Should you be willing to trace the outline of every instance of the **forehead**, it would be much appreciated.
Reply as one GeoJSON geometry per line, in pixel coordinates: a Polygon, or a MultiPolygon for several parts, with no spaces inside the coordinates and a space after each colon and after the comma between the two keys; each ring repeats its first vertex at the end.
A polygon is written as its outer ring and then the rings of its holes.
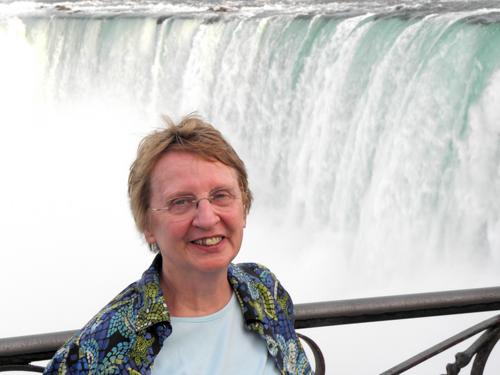
{"type": "Polygon", "coordinates": [[[218,161],[213,161],[205,159],[195,154],[182,151],[169,151],[162,156],[156,163],[151,174],[151,187],[152,193],[172,194],[178,192],[193,192],[209,190],[219,186],[238,187],[237,175],[236,171],[232,168],[218,161]]]}

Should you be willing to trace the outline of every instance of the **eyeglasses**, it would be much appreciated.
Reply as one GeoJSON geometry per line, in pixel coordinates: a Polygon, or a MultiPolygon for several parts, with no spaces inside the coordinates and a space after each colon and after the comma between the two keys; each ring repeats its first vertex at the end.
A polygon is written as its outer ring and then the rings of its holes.
{"type": "Polygon", "coordinates": [[[215,209],[223,211],[232,208],[237,198],[234,194],[226,190],[218,190],[205,197],[198,198],[194,195],[183,195],[169,200],[164,207],[156,208],[151,208],[152,211],[157,212],[166,211],[171,214],[177,216],[184,216],[193,213],[198,208],[199,202],[205,199],[208,200],[215,209]]]}

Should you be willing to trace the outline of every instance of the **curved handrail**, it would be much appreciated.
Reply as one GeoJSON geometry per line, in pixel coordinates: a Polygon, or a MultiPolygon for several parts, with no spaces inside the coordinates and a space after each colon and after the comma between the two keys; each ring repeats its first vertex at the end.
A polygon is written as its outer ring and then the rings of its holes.
{"type": "Polygon", "coordinates": [[[470,289],[400,295],[345,300],[299,304],[295,306],[296,316],[295,328],[307,328],[337,325],[412,318],[480,312],[500,310],[500,287],[470,289]]]}
{"type": "Polygon", "coordinates": [[[465,351],[456,354],[456,363],[446,365],[448,375],[453,375],[458,374],[460,370],[468,364],[473,356],[483,351],[486,356],[484,361],[477,357],[475,362],[476,370],[476,374],[482,374],[486,360],[491,350],[498,340],[498,332],[500,329],[500,314],[471,327],[441,342],[382,373],[381,375],[394,375],[399,374],[412,368],[428,359],[465,340],[483,331],[487,331],[465,351]]]}
{"type": "Polygon", "coordinates": [[[315,365],[315,375],[324,375],[326,371],[326,366],[324,357],[322,352],[318,345],[310,338],[309,337],[302,334],[298,333],[298,337],[302,340],[309,346],[313,353],[315,365]]]}
{"type": "MultiPolygon", "coordinates": [[[[296,316],[295,325],[296,329],[336,325],[443,315],[500,310],[500,287],[485,288],[413,294],[300,304],[295,305],[296,316]]],[[[60,332],[0,339],[0,371],[6,371],[7,368],[19,370],[38,371],[35,366],[29,364],[33,361],[50,359],[58,348],[77,331],[63,331],[60,332]]],[[[491,323],[483,322],[453,337],[385,372],[384,374],[398,374],[406,370],[406,366],[412,367],[425,360],[428,355],[432,356],[455,344],[448,345],[447,341],[451,340],[457,336],[464,337],[472,331],[491,323]]],[[[481,329],[475,333],[494,327],[494,331],[490,333],[480,342],[478,351],[472,350],[464,355],[476,355],[474,366],[479,369],[486,361],[491,350],[498,340],[500,333],[496,330],[500,322],[492,320],[493,325],[481,329]]],[[[302,337],[304,341],[310,345],[316,360],[316,368],[319,369],[324,363],[321,352],[315,343],[310,344],[311,339],[302,337]]],[[[499,315],[491,319],[500,319],[499,315]]]]}

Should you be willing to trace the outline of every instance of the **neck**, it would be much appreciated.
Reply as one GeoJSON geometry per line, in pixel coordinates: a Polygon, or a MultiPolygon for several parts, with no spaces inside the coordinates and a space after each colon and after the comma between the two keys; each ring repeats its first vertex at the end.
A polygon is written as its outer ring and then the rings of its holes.
{"type": "Polygon", "coordinates": [[[232,290],[228,280],[226,271],[201,274],[192,274],[178,273],[169,269],[163,263],[161,274],[160,285],[169,310],[172,316],[183,317],[192,317],[208,315],[220,310],[229,302],[232,294],[232,290]]]}

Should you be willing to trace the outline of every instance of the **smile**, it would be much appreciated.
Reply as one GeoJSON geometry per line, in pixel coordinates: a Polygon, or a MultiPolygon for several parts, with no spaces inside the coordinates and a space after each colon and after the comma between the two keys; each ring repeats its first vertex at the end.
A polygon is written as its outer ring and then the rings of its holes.
{"type": "Polygon", "coordinates": [[[216,245],[222,241],[224,237],[220,236],[216,236],[212,237],[204,238],[192,241],[195,244],[205,246],[212,246],[216,245]]]}

